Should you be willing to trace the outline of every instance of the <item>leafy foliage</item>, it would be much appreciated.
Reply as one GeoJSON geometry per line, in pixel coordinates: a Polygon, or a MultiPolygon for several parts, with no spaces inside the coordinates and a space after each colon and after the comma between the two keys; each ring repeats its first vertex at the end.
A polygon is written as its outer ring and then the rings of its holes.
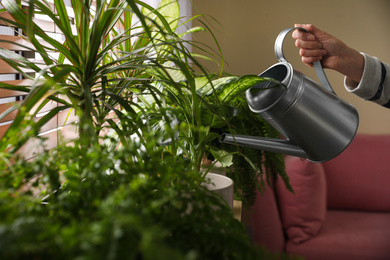
{"type": "Polygon", "coordinates": [[[217,196],[198,184],[202,179],[197,172],[187,168],[183,161],[177,161],[174,168],[167,164],[161,164],[161,148],[156,148],[156,137],[145,134],[146,139],[116,151],[98,143],[91,145],[76,139],[73,145],[59,146],[54,150],[42,154],[32,162],[20,161],[2,171],[0,201],[0,258],[5,259],[263,259],[268,258],[267,254],[252,246],[241,223],[233,218],[230,207],[217,196]],[[44,192],[36,192],[44,187],[44,192]]]}
{"type": "Polygon", "coordinates": [[[93,125],[89,134],[80,129],[80,134],[96,138],[104,127],[114,124],[108,115],[112,110],[119,119],[125,117],[121,105],[129,116],[135,113],[129,104],[133,103],[132,94],[148,89],[153,78],[147,71],[154,67],[162,68],[167,61],[175,61],[189,55],[183,41],[175,32],[179,20],[179,6],[177,1],[163,0],[157,10],[141,1],[131,0],[96,1],[96,5],[90,0],[71,0],[74,16],[70,14],[63,0],[56,0],[53,5],[44,1],[27,1],[29,12],[24,12],[21,6],[13,0],[3,0],[2,4],[13,18],[0,17],[4,24],[21,29],[20,37],[31,43],[32,47],[26,47],[37,53],[37,57],[41,57],[43,61],[31,61],[18,54],[4,49],[0,49],[0,57],[22,74],[32,84],[25,86],[14,86],[0,81],[0,88],[22,91],[28,93],[27,97],[21,105],[16,105],[6,113],[16,109],[21,111],[0,143],[0,147],[2,151],[13,144],[16,151],[26,140],[19,132],[24,121],[40,112],[43,106],[52,100],[58,102],[59,106],[50,113],[43,116],[35,127],[38,129],[61,111],[70,108],[74,109],[80,120],[93,125]],[[54,38],[33,21],[34,14],[44,15],[55,24],[65,40],[54,38]],[[16,135],[19,136],[17,143],[3,142],[16,135]],[[28,69],[34,71],[33,75],[25,73],[23,69],[28,69]]]}
{"type": "MultiPolygon", "coordinates": [[[[54,0],[54,6],[44,1],[28,1],[27,12],[12,0],[3,0],[2,4],[11,14],[14,20],[0,19],[11,26],[22,28],[23,34],[19,35],[32,44],[31,51],[37,52],[43,61],[40,65],[14,53],[0,50],[1,57],[33,83],[28,86],[16,86],[0,83],[1,88],[27,92],[27,98],[19,105],[13,107],[7,113],[17,109],[18,115],[0,142],[0,215],[0,258],[12,259],[257,259],[270,257],[252,246],[241,224],[233,218],[230,208],[215,195],[199,185],[203,180],[200,171],[201,159],[205,153],[227,165],[231,164],[233,155],[243,157],[254,170],[254,174],[239,173],[234,179],[246,195],[258,184],[257,176],[263,172],[258,155],[233,146],[227,149],[218,142],[219,135],[226,131],[234,133],[242,128],[266,134],[269,129],[258,119],[252,123],[253,115],[246,113],[248,108],[241,94],[253,85],[266,80],[252,75],[220,78],[209,73],[188,50],[187,45],[197,48],[196,44],[183,40],[182,36],[200,29],[190,29],[182,35],[175,33],[179,24],[178,1],[163,0],[156,9],[141,1],[131,0],[96,1],[96,6],[89,0],[71,0],[74,16],[72,20],[62,0],[54,0]],[[68,108],[73,109],[79,117],[78,125],[80,137],[71,144],[62,144],[28,162],[14,154],[25,142],[34,138],[44,141],[38,134],[41,127],[58,113],[68,108]],[[64,36],[64,41],[54,39],[42,30],[33,20],[34,13],[46,14],[64,36]],[[37,122],[32,119],[49,101],[56,101],[60,106],[43,116],[37,122]],[[101,131],[106,127],[113,131],[104,140],[100,139],[101,131]],[[120,121],[119,125],[107,116],[112,110],[120,121]],[[34,77],[22,71],[26,68],[35,71],[34,77]],[[115,147],[119,139],[121,149],[112,149],[111,144],[115,147]]],[[[266,163],[281,163],[266,155],[266,163]]]]}
{"type": "MultiPolygon", "coordinates": [[[[280,176],[289,190],[292,191],[284,166],[284,158],[282,154],[273,153],[251,148],[234,146],[230,145],[213,143],[218,147],[211,150],[212,156],[216,153],[212,152],[218,149],[232,154],[232,164],[227,171],[227,175],[232,178],[237,189],[235,194],[237,199],[241,200],[244,206],[250,207],[257,200],[257,191],[263,192],[267,188],[267,184],[272,187],[271,182],[280,176]]],[[[257,114],[251,112],[249,108],[243,93],[234,97],[231,103],[237,110],[237,116],[231,118],[228,126],[215,130],[219,133],[227,132],[233,134],[238,134],[251,136],[274,137],[278,137],[279,133],[257,114]]]]}
{"type": "MultiPolygon", "coordinates": [[[[17,117],[0,142],[0,150],[12,152],[17,150],[47,122],[62,110],[72,108],[78,116],[82,126],[90,124],[95,127],[79,127],[79,135],[87,135],[92,143],[104,128],[110,128],[124,145],[129,145],[124,137],[128,135],[140,135],[136,126],[117,125],[108,115],[111,111],[121,120],[128,117],[142,125],[146,122],[150,127],[150,131],[156,130],[168,132],[170,136],[158,144],[166,146],[164,160],[173,162],[179,158],[185,159],[196,171],[200,170],[204,154],[223,163],[223,166],[230,166],[233,156],[238,164],[238,156],[242,156],[242,165],[247,164],[245,173],[236,173],[242,177],[235,177],[237,188],[248,194],[248,198],[254,196],[253,186],[260,189],[265,185],[259,185],[256,176],[262,177],[263,167],[263,152],[254,152],[244,153],[249,149],[222,149],[218,142],[220,135],[225,131],[242,133],[252,128],[255,135],[264,135],[262,129],[267,123],[258,119],[254,121],[242,95],[249,88],[265,80],[257,76],[247,75],[240,77],[232,76],[219,78],[209,73],[198,61],[198,57],[189,52],[187,46],[203,50],[193,43],[183,40],[182,36],[195,30],[190,29],[181,36],[176,33],[180,15],[177,1],[163,0],[156,9],[140,1],[133,0],[104,2],[98,0],[95,7],[91,1],[71,0],[75,18],[71,19],[63,0],[55,0],[55,10],[49,3],[38,1],[28,1],[29,12],[24,12],[18,4],[12,0],[4,0],[3,4],[15,20],[1,19],[12,26],[22,28],[25,34],[19,35],[32,43],[33,48],[43,59],[44,64],[37,64],[17,54],[2,50],[1,57],[33,82],[32,87],[24,86],[12,86],[0,82],[1,88],[11,88],[27,92],[28,96],[21,104],[17,117]],[[53,21],[64,36],[65,41],[54,39],[40,28],[33,20],[33,13],[43,14],[53,21]],[[30,129],[24,126],[51,100],[58,102],[59,106],[44,116],[30,129]],[[22,68],[28,68],[36,72],[37,78],[23,72],[22,68]],[[59,55],[51,55],[55,51],[59,55]]],[[[265,158],[264,165],[276,165],[282,162],[279,157],[270,155],[265,158]]],[[[283,167],[274,174],[281,174],[288,185],[283,167]]],[[[266,169],[266,178],[270,177],[269,171],[272,167],[266,169]]]]}
{"type": "Polygon", "coordinates": [[[270,180],[280,175],[285,182],[287,187],[291,190],[284,168],[283,155],[270,153],[248,148],[220,144],[219,140],[223,133],[244,134],[270,137],[279,134],[268,123],[258,116],[251,112],[244,96],[245,91],[253,86],[270,79],[266,79],[253,75],[246,75],[241,77],[231,76],[210,80],[204,77],[193,75],[189,70],[187,74],[170,70],[168,75],[175,79],[177,85],[167,80],[163,81],[157,86],[161,94],[157,97],[142,99],[149,117],[153,119],[156,131],[166,132],[166,128],[161,128],[161,122],[165,120],[163,115],[159,114],[160,110],[170,111],[169,124],[176,126],[177,134],[165,144],[172,144],[165,148],[167,152],[164,160],[171,160],[170,155],[187,158],[189,162],[196,170],[200,171],[203,154],[206,154],[211,159],[222,163],[222,166],[227,167],[233,165],[229,175],[234,181],[237,198],[243,201],[246,206],[252,206],[256,198],[256,191],[262,191],[266,188],[264,179],[270,180]]]}

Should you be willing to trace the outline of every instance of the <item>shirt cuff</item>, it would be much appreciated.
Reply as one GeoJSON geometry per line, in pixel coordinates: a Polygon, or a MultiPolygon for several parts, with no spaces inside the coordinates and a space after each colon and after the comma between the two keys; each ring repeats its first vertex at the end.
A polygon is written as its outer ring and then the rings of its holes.
{"type": "Polygon", "coordinates": [[[377,91],[377,87],[379,86],[381,78],[381,64],[379,59],[375,57],[370,56],[364,53],[360,53],[364,56],[364,69],[362,77],[360,82],[357,82],[345,76],[344,83],[345,87],[347,91],[352,93],[362,98],[367,100],[371,98],[375,95],[377,91]]]}

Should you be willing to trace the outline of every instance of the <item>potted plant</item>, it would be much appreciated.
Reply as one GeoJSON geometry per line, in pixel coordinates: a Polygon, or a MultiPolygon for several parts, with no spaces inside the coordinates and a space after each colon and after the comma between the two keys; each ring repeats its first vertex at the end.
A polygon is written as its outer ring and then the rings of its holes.
{"type": "Polygon", "coordinates": [[[18,54],[4,49],[0,50],[1,58],[26,78],[32,80],[32,85],[16,86],[1,82],[0,87],[4,89],[11,89],[26,92],[27,96],[21,105],[15,106],[7,112],[18,109],[20,112],[1,142],[1,150],[9,149],[12,140],[16,140],[13,147],[16,151],[32,134],[19,131],[20,126],[30,118],[40,112],[43,106],[50,101],[55,101],[60,105],[41,118],[35,125],[36,130],[61,111],[71,108],[79,118],[80,124],[79,134],[88,136],[92,139],[98,137],[104,127],[110,126],[121,136],[130,132],[117,129],[112,119],[106,117],[113,110],[117,118],[122,118],[126,112],[126,116],[136,116],[134,110],[129,104],[134,104],[132,94],[151,87],[150,83],[154,80],[148,71],[154,67],[162,67],[164,63],[179,57],[172,55],[184,46],[176,40],[172,31],[177,25],[179,7],[177,1],[162,1],[159,7],[155,9],[141,1],[121,1],[117,0],[106,2],[82,1],[78,0],[72,1],[72,13],[62,0],[57,0],[52,4],[42,1],[28,1],[23,4],[30,11],[26,12],[16,1],[7,0],[1,3],[13,18],[0,17],[4,24],[21,29],[19,36],[29,42],[31,47],[24,46],[42,58],[42,63],[33,62],[18,54]],[[54,23],[65,40],[53,38],[35,23],[33,18],[35,13],[45,16],[54,23]],[[26,68],[36,72],[33,76],[24,72],[26,68]],[[137,22],[133,17],[144,18],[137,22]],[[94,127],[83,127],[90,124],[94,127]],[[155,16],[152,21],[151,13],[155,16]],[[170,15],[175,18],[169,20],[170,15]],[[165,11],[165,16],[160,11],[165,11]],[[88,128],[90,132],[84,132],[88,128]],[[169,4],[169,9],[165,8],[169,4]]]}
{"type": "MultiPolygon", "coordinates": [[[[34,1],[28,2],[27,12],[11,0],[6,0],[1,3],[13,15],[13,20],[1,19],[12,26],[21,28],[32,45],[31,50],[39,53],[45,62],[39,66],[17,54],[1,50],[2,58],[27,78],[32,76],[23,73],[23,68],[33,69],[41,78],[33,79],[33,86],[12,86],[1,82],[0,87],[16,89],[27,93],[27,98],[16,108],[19,112],[12,125],[0,142],[3,176],[2,200],[13,209],[2,208],[6,213],[0,235],[16,242],[3,245],[4,256],[44,258],[49,244],[54,249],[46,254],[54,254],[57,248],[66,257],[92,258],[103,250],[102,256],[114,259],[122,255],[123,242],[136,241],[136,256],[130,255],[130,259],[142,256],[147,259],[152,259],[150,248],[157,248],[181,259],[186,258],[203,259],[227,252],[231,258],[257,254],[243,236],[242,229],[227,212],[226,208],[200,185],[199,164],[205,152],[209,152],[221,161],[229,157],[215,142],[223,127],[230,129],[238,107],[221,101],[224,91],[245,78],[230,78],[216,79],[207,72],[185,46],[187,42],[174,32],[178,17],[168,20],[159,10],[170,3],[165,1],[156,9],[140,1],[97,1],[94,8],[91,1],[72,0],[75,19],[70,18],[62,0],[54,0],[55,13],[49,3],[34,1]],[[30,138],[35,138],[39,129],[57,113],[68,108],[74,109],[79,118],[79,137],[72,146],[61,145],[32,162],[19,161],[13,153],[30,138]],[[223,234],[230,234],[227,227],[234,226],[231,235],[241,239],[236,245],[245,250],[233,252],[220,243],[209,243],[206,233],[193,234],[195,237],[185,237],[189,227],[199,230],[211,231],[210,224],[223,234]],[[65,36],[65,42],[54,40],[34,23],[32,9],[48,16],[58,27],[65,36]],[[106,126],[113,130],[121,143],[121,149],[108,149],[102,142],[101,132],[106,126]],[[58,102],[59,106],[35,123],[30,119],[50,100],[58,102]],[[32,195],[36,190],[27,186],[40,186],[46,189],[46,197],[32,195]],[[200,216],[196,219],[186,215],[191,206],[200,216]],[[163,123],[164,131],[153,131],[157,120],[163,123]],[[177,216],[187,216],[176,232],[177,216]],[[121,124],[106,117],[113,110],[121,124]],[[160,226],[160,205],[167,217],[160,226]],[[134,25],[128,24],[132,16],[137,16],[140,22],[134,25]],[[17,243],[22,243],[25,249],[18,253],[17,243]],[[18,227],[24,227],[31,235],[19,231],[18,227]],[[218,216],[208,223],[205,216],[218,216]],[[132,237],[124,239],[121,234],[128,232],[132,237]],[[12,165],[4,163],[12,159],[17,163],[12,165]],[[71,30],[74,26],[78,29],[75,36],[71,30]],[[51,51],[59,52],[58,56],[49,55],[51,51]],[[149,97],[153,98],[152,103],[144,101],[149,97]],[[177,169],[170,166],[169,162],[174,162],[177,169]],[[41,234],[37,242],[35,234],[41,234]],[[83,236],[76,235],[81,229],[83,236]],[[168,237],[169,243],[161,242],[168,237]],[[114,211],[117,216],[109,216],[114,211]],[[59,240],[52,239],[56,234],[59,240]],[[21,193],[22,187],[28,189],[21,193]]],[[[253,83],[264,80],[254,75],[246,78],[253,83]]],[[[239,101],[239,95],[231,87],[230,91],[239,101]]],[[[226,242],[235,240],[226,235],[226,242]]]]}
{"type": "MultiPolygon", "coordinates": [[[[15,20],[4,20],[11,25],[21,27],[30,41],[43,58],[45,63],[39,66],[18,55],[2,50],[3,58],[23,74],[22,68],[31,68],[43,77],[42,81],[33,81],[33,86],[22,86],[16,87],[28,94],[20,107],[16,107],[20,113],[1,141],[0,166],[2,173],[0,198],[2,218],[0,225],[0,258],[13,259],[165,259],[211,259],[218,257],[233,259],[252,259],[261,255],[250,243],[241,224],[234,219],[229,208],[217,197],[199,185],[202,180],[200,175],[184,161],[178,160],[174,167],[160,162],[164,151],[157,143],[172,135],[169,131],[160,137],[157,133],[148,134],[151,126],[136,115],[126,92],[134,93],[136,88],[155,90],[148,70],[155,67],[165,68],[162,64],[180,56],[160,55],[154,51],[158,48],[165,53],[178,43],[166,42],[147,25],[136,37],[128,31],[113,36],[109,33],[126,13],[126,1],[97,2],[96,13],[90,17],[91,1],[72,1],[76,18],[74,21],[79,30],[77,35],[71,34],[72,21],[67,15],[63,1],[54,1],[58,13],[53,13],[50,4],[30,1],[31,6],[48,15],[65,34],[64,44],[52,39],[32,22],[32,12],[25,12],[14,2],[4,0],[3,4],[12,14],[15,20]],[[27,162],[13,153],[29,138],[35,138],[40,127],[58,112],[68,108],[74,109],[80,119],[78,123],[80,136],[70,144],[61,143],[51,151],[46,151],[33,160],[27,162]],[[122,149],[111,149],[104,144],[108,137],[98,136],[107,121],[122,141],[122,149]],[[49,100],[57,101],[60,106],[36,122],[30,119],[49,100]],[[120,126],[104,116],[112,109],[121,120],[120,126]],[[114,53],[112,49],[130,46],[130,41],[135,47],[131,53],[114,53]],[[52,50],[60,51],[57,59],[47,53],[52,50]],[[37,36],[47,41],[51,46],[42,45],[37,36]],[[131,137],[132,133],[137,133],[138,141],[131,137]],[[116,105],[122,105],[125,109],[118,109],[116,105]]],[[[163,20],[160,12],[141,2],[127,1],[128,7],[134,8],[132,13],[143,17],[143,13],[136,4],[142,4],[146,13],[152,12],[163,20]]],[[[15,87],[2,83],[3,89],[15,87]]],[[[152,23],[160,30],[162,26],[152,23]]]]}
{"type": "MultiPolygon", "coordinates": [[[[31,132],[20,131],[20,126],[26,119],[38,113],[43,106],[50,100],[58,101],[59,106],[41,118],[37,123],[35,129],[45,124],[59,111],[72,108],[79,117],[80,123],[79,134],[89,136],[91,140],[98,137],[103,128],[109,126],[124,143],[124,136],[133,134],[140,135],[139,131],[118,125],[106,115],[113,110],[117,118],[130,117],[142,124],[152,122],[153,116],[161,122],[162,118],[168,123],[163,126],[170,136],[171,143],[164,158],[175,161],[178,157],[188,159],[195,170],[199,171],[204,154],[210,154],[225,166],[232,163],[229,154],[218,145],[217,140],[222,129],[232,131],[239,125],[233,125],[228,121],[245,122],[260,130],[258,133],[269,134],[271,128],[265,131],[266,124],[257,119],[258,126],[251,124],[254,117],[242,120],[246,115],[245,101],[239,95],[249,87],[263,80],[256,76],[214,78],[186,48],[186,44],[191,44],[195,49],[199,46],[183,39],[175,33],[180,15],[177,1],[163,0],[156,10],[141,1],[111,1],[107,3],[100,2],[94,7],[90,1],[72,1],[75,19],[71,19],[62,0],[54,1],[55,11],[52,5],[41,2],[28,2],[29,8],[47,16],[55,23],[65,38],[65,43],[54,39],[38,27],[33,21],[33,12],[24,12],[15,1],[3,1],[4,7],[10,12],[14,20],[1,19],[12,26],[21,28],[33,46],[32,50],[37,51],[44,61],[40,66],[17,54],[2,49],[2,58],[27,78],[32,77],[22,72],[22,68],[30,68],[46,79],[43,83],[35,79],[33,86],[11,86],[1,82],[0,87],[26,91],[28,95],[19,114],[0,143],[1,150],[9,149],[14,139],[14,152],[30,137],[31,132]],[[141,108],[139,103],[132,102],[134,94],[146,106],[141,108]],[[149,92],[153,105],[144,96],[149,92]],[[139,22],[132,24],[134,15],[138,17],[139,22]],[[58,57],[49,54],[54,50],[59,53],[58,57]],[[78,28],[77,33],[73,34],[73,27],[78,28]],[[46,44],[37,38],[42,38],[46,44]],[[90,13],[84,14],[87,9],[90,13]]],[[[258,184],[256,172],[261,173],[264,167],[249,160],[252,170],[251,174],[243,173],[234,178],[238,188],[245,189],[244,193],[253,197],[253,188],[258,184]]],[[[266,152],[265,163],[279,165],[281,161],[277,156],[269,156],[266,152]]],[[[243,157],[246,162],[250,157],[241,152],[246,149],[237,148],[235,158],[243,157]]],[[[283,170],[279,172],[286,179],[283,170]]],[[[190,28],[189,32],[197,31],[190,28]]]]}
{"type": "Polygon", "coordinates": [[[180,70],[173,68],[158,73],[160,80],[165,75],[166,79],[158,83],[159,95],[152,97],[144,96],[141,100],[147,111],[146,117],[155,125],[155,130],[163,132],[167,130],[166,124],[170,125],[169,131],[173,131],[175,137],[164,142],[166,151],[165,161],[175,160],[178,156],[186,160],[197,171],[201,171],[203,155],[205,155],[215,162],[205,171],[204,176],[217,161],[224,167],[233,166],[234,170],[229,170],[228,174],[235,182],[236,195],[243,201],[246,206],[251,206],[256,199],[256,190],[264,190],[266,181],[277,176],[281,176],[286,185],[290,189],[288,178],[284,170],[283,155],[252,149],[220,144],[219,140],[223,133],[258,135],[263,136],[274,137],[279,134],[271,126],[258,116],[251,112],[244,96],[245,91],[255,85],[265,81],[275,81],[252,75],[223,77],[214,79],[203,76],[197,76],[190,68],[177,62],[175,64],[180,70]],[[162,124],[166,117],[158,111],[170,111],[169,122],[162,124]]]}
{"type": "MultiPolygon", "coordinates": [[[[97,142],[92,143],[82,140],[83,136],[75,140],[73,145],[59,145],[55,149],[42,153],[33,161],[18,160],[10,167],[4,167],[0,184],[0,212],[2,217],[0,223],[0,258],[5,259],[218,259],[273,259],[271,255],[252,246],[241,223],[232,217],[231,209],[216,196],[200,185],[201,178],[197,172],[188,168],[184,161],[178,161],[174,167],[160,163],[163,150],[156,145],[158,137],[144,133],[145,142],[133,141],[131,145],[115,151],[97,142]],[[150,144],[140,149],[144,143],[150,144]],[[37,187],[43,191],[37,193],[37,187]]],[[[3,167],[5,161],[1,159],[0,163],[3,167]]]]}

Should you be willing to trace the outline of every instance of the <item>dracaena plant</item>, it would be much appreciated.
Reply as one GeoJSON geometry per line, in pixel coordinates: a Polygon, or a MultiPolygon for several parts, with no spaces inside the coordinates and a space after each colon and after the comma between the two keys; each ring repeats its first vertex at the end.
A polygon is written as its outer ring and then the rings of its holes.
{"type": "MultiPolygon", "coordinates": [[[[83,141],[96,142],[101,131],[105,127],[111,128],[123,145],[131,145],[131,139],[125,138],[135,133],[142,143],[143,138],[140,129],[146,126],[153,132],[156,121],[169,137],[159,143],[165,150],[163,162],[182,160],[188,160],[190,168],[199,171],[204,154],[211,155],[226,166],[232,164],[232,154],[244,159],[254,172],[249,182],[241,187],[258,187],[257,176],[262,173],[262,162],[254,157],[250,157],[237,147],[232,151],[219,146],[218,139],[223,131],[235,132],[235,128],[243,126],[237,122],[244,121],[257,129],[263,129],[263,122],[256,126],[248,116],[242,94],[248,88],[264,80],[256,76],[218,78],[209,73],[189,50],[188,45],[205,52],[204,46],[185,40],[175,31],[180,24],[179,4],[176,0],[162,0],[156,9],[139,0],[111,1],[72,0],[71,5],[74,15],[70,16],[63,0],[54,0],[54,5],[43,1],[25,1],[25,10],[15,0],[3,0],[2,5],[11,15],[13,19],[0,18],[5,24],[22,29],[21,37],[32,44],[30,49],[43,59],[40,64],[29,60],[15,53],[0,49],[1,58],[7,62],[23,75],[33,81],[30,86],[12,86],[0,82],[0,87],[27,92],[27,97],[21,104],[10,109],[19,109],[19,113],[5,135],[0,142],[1,151],[16,151],[21,145],[38,132],[39,128],[61,111],[70,108],[74,110],[79,117],[79,133],[83,141]],[[56,40],[46,33],[33,20],[35,14],[44,15],[54,23],[63,36],[63,40],[56,40]],[[32,125],[28,123],[48,101],[56,101],[59,105],[32,125]],[[124,119],[121,125],[106,117],[110,111],[114,111],[117,118],[124,119]],[[34,77],[24,73],[25,68],[36,72],[34,77]]],[[[280,159],[271,157],[270,162],[281,164],[280,159]]],[[[200,30],[189,28],[184,34],[200,30]]],[[[245,183],[241,177],[235,179],[240,183],[245,183]]],[[[256,134],[270,134],[263,130],[256,134]]]]}
{"type": "Polygon", "coordinates": [[[267,136],[274,136],[279,134],[263,120],[250,112],[243,94],[248,89],[264,81],[272,81],[277,84],[281,83],[268,78],[263,78],[253,75],[221,77],[208,73],[191,53],[187,53],[186,49],[179,48],[179,51],[165,50],[169,55],[168,61],[161,67],[152,67],[147,71],[157,80],[151,83],[146,90],[138,93],[141,117],[152,126],[151,131],[155,130],[171,133],[169,140],[162,140],[160,145],[164,146],[165,152],[163,159],[164,163],[173,163],[179,159],[187,160],[189,167],[200,173],[202,165],[202,158],[206,155],[216,163],[220,162],[223,167],[229,167],[234,163],[238,165],[230,175],[236,183],[236,194],[248,206],[252,205],[256,198],[256,190],[264,191],[265,181],[280,175],[289,189],[288,178],[284,170],[284,164],[282,155],[234,146],[222,146],[219,142],[222,133],[226,132],[267,136]]]}
{"type": "Polygon", "coordinates": [[[104,127],[112,127],[119,136],[137,134],[137,124],[142,124],[130,103],[134,104],[132,95],[146,89],[155,91],[150,83],[158,79],[150,74],[149,70],[154,67],[163,67],[166,62],[185,59],[189,54],[180,36],[174,32],[179,25],[179,6],[176,0],[163,0],[156,9],[141,1],[135,0],[94,1],[90,0],[71,0],[71,13],[63,0],[55,0],[53,4],[42,1],[24,1],[23,5],[13,0],[3,0],[1,11],[8,11],[13,19],[0,18],[4,24],[21,29],[20,36],[31,44],[24,47],[35,53],[42,61],[31,61],[16,53],[0,48],[0,57],[22,74],[26,78],[31,80],[31,84],[24,86],[15,86],[0,82],[0,88],[17,90],[26,92],[27,96],[22,103],[11,108],[2,116],[18,108],[19,113],[0,143],[1,150],[10,149],[10,144],[14,143],[13,150],[17,150],[26,140],[38,132],[39,128],[61,111],[71,107],[79,117],[79,134],[89,136],[92,143],[104,127]],[[55,39],[36,24],[33,17],[39,13],[55,24],[58,33],[64,35],[61,40],[55,39]],[[23,125],[39,112],[43,106],[51,101],[55,101],[60,105],[34,123],[34,129],[26,128],[22,131],[23,125]],[[125,131],[118,127],[107,115],[114,110],[116,118],[123,118],[125,110],[127,117],[134,117],[134,125],[125,131]],[[34,71],[34,75],[24,73],[25,68],[34,71]]]}

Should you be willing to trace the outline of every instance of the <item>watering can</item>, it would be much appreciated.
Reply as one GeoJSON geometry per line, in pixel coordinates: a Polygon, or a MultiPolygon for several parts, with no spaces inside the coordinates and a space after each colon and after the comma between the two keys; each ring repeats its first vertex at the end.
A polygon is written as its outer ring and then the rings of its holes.
{"type": "Polygon", "coordinates": [[[278,36],[275,43],[275,55],[279,61],[258,76],[263,77],[274,78],[283,84],[276,84],[271,81],[263,82],[246,91],[246,98],[251,111],[257,113],[280,133],[285,138],[269,138],[253,136],[222,134],[221,142],[305,158],[314,162],[322,162],[330,160],[340,154],[349,144],[356,134],[359,120],[358,113],[354,107],[337,97],[329,83],[320,62],[314,62],[313,66],[320,81],[321,85],[299,72],[293,69],[292,65],[285,59],[283,52],[283,40],[289,32],[296,29],[309,32],[303,28],[296,27],[283,30],[278,36]],[[269,84],[275,85],[270,88],[269,84]]]}

